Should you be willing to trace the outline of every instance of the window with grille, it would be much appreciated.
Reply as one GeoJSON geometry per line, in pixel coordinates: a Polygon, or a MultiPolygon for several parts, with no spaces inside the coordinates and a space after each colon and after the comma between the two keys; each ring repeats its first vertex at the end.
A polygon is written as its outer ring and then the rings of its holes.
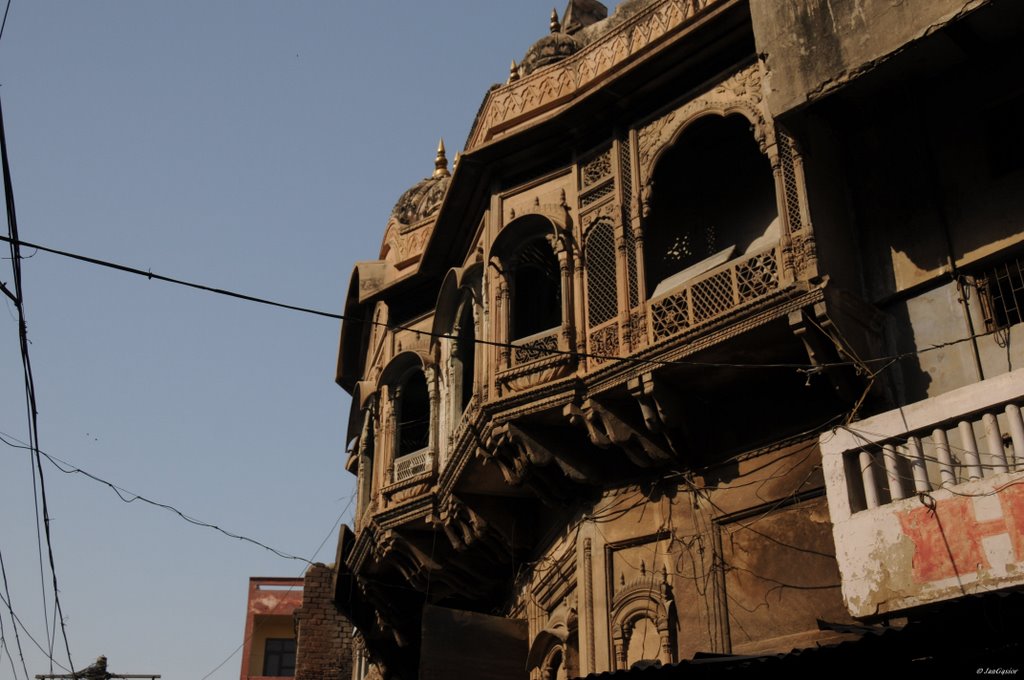
{"type": "Polygon", "coordinates": [[[1024,322],[1024,254],[1002,262],[986,271],[978,280],[986,326],[989,331],[1007,327],[1024,322]]]}
{"type": "Polygon", "coordinates": [[[560,269],[558,261],[549,243],[544,238],[536,238],[519,250],[512,274],[511,327],[511,340],[518,340],[546,330],[560,326],[562,322],[560,269]]]}
{"type": "Polygon", "coordinates": [[[591,229],[586,242],[587,270],[587,292],[589,325],[593,327],[615,317],[618,311],[617,298],[616,271],[614,236],[612,226],[607,222],[602,221],[591,229]]]}
{"type": "Polygon", "coordinates": [[[430,420],[430,409],[428,389],[424,373],[419,370],[411,372],[401,387],[399,401],[397,405],[398,413],[398,457],[414,453],[429,446],[430,420]]]}
{"type": "Polygon", "coordinates": [[[264,654],[263,675],[269,677],[293,677],[295,673],[296,639],[274,638],[268,638],[265,642],[264,654]]]}

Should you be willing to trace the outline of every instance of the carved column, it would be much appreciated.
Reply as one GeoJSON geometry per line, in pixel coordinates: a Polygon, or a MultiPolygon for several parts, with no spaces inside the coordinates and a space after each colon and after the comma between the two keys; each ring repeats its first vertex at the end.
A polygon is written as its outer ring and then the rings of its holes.
{"type": "Polygon", "coordinates": [[[613,640],[615,663],[615,670],[625,669],[627,666],[627,660],[630,631],[621,626],[616,626],[613,635],[613,640]]]}
{"type": "Polygon", "coordinates": [[[390,485],[394,479],[394,461],[398,458],[400,441],[399,423],[402,387],[392,387],[388,386],[386,394],[387,406],[386,422],[387,426],[385,431],[388,437],[387,448],[388,453],[384,462],[386,466],[385,476],[381,488],[390,485]]]}
{"type": "Polygon", "coordinates": [[[584,539],[583,548],[583,570],[585,602],[584,619],[586,627],[585,631],[587,655],[587,673],[596,673],[595,634],[595,622],[593,580],[592,547],[592,541],[589,537],[584,539]]]}
{"type": "Polygon", "coordinates": [[[782,163],[777,143],[773,142],[766,147],[765,152],[769,160],[772,171],[775,188],[777,211],[781,225],[779,239],[781,267],[780,278],[785,284],[794,281],[796,277],[795,257],[786,197],[786,186],[782,163]]]}
{"type": "Polygon", "coordinates": [[[662,617],[657,620],[656,626],[659,633],[660,642],[659,659],[663,665],[672,664],[672,655],[670,627],[667,617],[662,617]]]}
{"type": "Polygon", "coordinates": [[[506,274],[502,272],[498,283],[495,304],[495,318],[496,338],[501,344],[498,350],[500,368],[510,368],[510,350],[508,344],[510,337],[508,330],[508,318],[510,311],[510,298],[509,287],[506,274]]]}
{"type": "Polygon", "coordinates": [[[572,316],[574,312],[572,301],[573,284],[570,269],[569,250],[564,236],[554,236],[549,238],[549,241],[555,249],[559,265],[560,277],[560,284],[562,288],[562,325],[561,332],[562,340],[559,344],[562,349],[572,350],[574,346],[574,328],[575,324],[572,316]]]}
{"type": "Polygon", "coordinates": [[[427,384],[429,403],[428,444],[430,453],[431,469],[436,472],[439,456],[439,433],[440,411],[440,398],[438,382],[438,372],[435,366],[429,365],[424,368],[424,374],[427,384]]]}
{"type": "Polygon", "coordinates": [[[575,290],[578,291],[578,299],[581,300],[581,304],[572,306],[576,308],[576,317],[574,323],[577,332],[575,333],[576,347],[576,351],[581,354],[586,352],[586,340],[587,332],[583,330],[588,327],[585,317],[586,311],[586,305],[582,302],[586,299],[584,295],[584,290],[586,274],[584,270],[587,266],[586,261],[581,258],[575,268],[575,290]]]}

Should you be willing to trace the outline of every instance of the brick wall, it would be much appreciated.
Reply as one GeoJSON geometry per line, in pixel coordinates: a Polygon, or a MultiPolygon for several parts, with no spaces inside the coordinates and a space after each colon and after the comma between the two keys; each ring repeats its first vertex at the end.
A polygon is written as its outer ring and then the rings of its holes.
{"type": "Polygon", "coordinates": [[[302,605],[295,613],[297,635],[296,680],[350,680],[352,673],[353,643],[351,623],[338,611],[333,600],[331,567],[318,563],[308,569],[305,576],[302,605]]]}

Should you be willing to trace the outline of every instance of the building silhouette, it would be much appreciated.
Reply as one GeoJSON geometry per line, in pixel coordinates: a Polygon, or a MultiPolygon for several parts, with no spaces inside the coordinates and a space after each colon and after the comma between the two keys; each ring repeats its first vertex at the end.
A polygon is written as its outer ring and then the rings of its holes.
{"type": "Polygon", "coordinates": [[[336,382],[352,395],[347,469],[358,478],[356,525],[340,537],[332,584],[336,606],[353,621],[356,677],[571,678],[606,672],[643,675],[825,667],[874,668],[986,667],[1019,651],[1010,634],[1021,611],[1015,591],[1024,581],[1024,371],[1019,334],[1024,327],[1024,81],[1019,78],[1024,7],[1016,2],[765,0],[623,0],[611,16],[597,0],[573,0],[485,97],[452,171],[442,143],[431,175],[402,194],[385,227],[378,259],[356,264],[345,303],[336,382]]]}

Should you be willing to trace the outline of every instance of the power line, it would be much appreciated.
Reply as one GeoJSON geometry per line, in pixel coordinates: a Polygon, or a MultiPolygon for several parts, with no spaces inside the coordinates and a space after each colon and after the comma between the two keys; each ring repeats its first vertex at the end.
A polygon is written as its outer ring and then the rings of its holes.
{"type": "MultiPolygon", "coordinates": [[[[15,637],[16,644],[20,660],[27,680],[29,676],[18,632],[16,620],[16,616],[13,609],[7,576],[2,551],[0,551],[0,575],[2,575],[3,587],[6,596],[3,600],[10,614],[15,637]]],[[[12,670],[17,676],[12,658],[11,660],[12,670]]],[[[7,650],[8,657],[10,658],[10,652],[7,650]]]]}
{"type": "Polygon", "coordinates": [[[2,39],[3,32],[5,28],[8,15],[11,4],[11,0],[7,0],[6,6],[3,17],[2,22],[0,25],[0,39],[2,39]]]}
{"type": "MultiPolygon", "coordinates": [[[[70,672],[70,670],[54,658],[31,634],[27,627],[13,610],[9,599],[0,594],[0,602],[9,610],[15,625],[15,630],[19,627],[21,630],[36,647],[43,654],[54,664],[62,669],[70,672]]],[[[28,676],[27,667],[25,671],[27,678],[28,676]]],[[[23,657],[21,662],[25,663],[23,657]]]]}
{"type": "MultiPolygon", "coordinates": [[[[335,532],[345,514],[351,506],[356,496],[356,490],[353,490],[348,502],[332,525],[332,527],[318,546],[308,562],[312,564],[323,547],[335,532]]],[[[246,638],[223,660],[215,667],[199,680],[206,680],[226,664],[251,640],[252,634],[250,636],[246,638]]],[[[281,603],[280,599],[273,609],[268,613],[273,613],[281,603]]],[[[289,586],[287,592],[291,592],[294,586],[289,586]]],[[[304,572],[298,575],[303,575],[304,572]]]]}
{"type": "MultiPolygon", "coordinates": [[[[529,351],[537,354],[566,356],[576,359],[584,358],[642,366],[681,366],[715,368],[760,369],[789,369],[808,374],[820,372],[825,369],[845,366],[862,367],[871,364],[882,364],[884,369],[890,363],[991,335],[996,331],[973,334],[957,339],[889,356],[859,360],[828,362],[816,364],[795,362],[752,363],[711,362],[687,360],[661,360],[649,357],[626,357],[541,347],[530,347],[529,351]]],[[[274,307],[347,322],[382,327],[392,331],[406,331],[436,339],[466,340],[450,333],[437,332],[369,319],[363,319],[307,307],[280,302],[256,296],[184,280],[146,270],[25,241],[17,241],[0,235],[0,240],[94,265],[211,293],[274,307]]],[[[472,343],[491,347],[522,350],[522,346],[510,342],[473,338],[472,343]]]]}
{"type": "MultiPolygon", "coordinates": [[[[310,563],[306,559],[279,550],[252,538],[226,530],[218,526],[190,516],[174,506],[156,501],[135,493],[78,467],[73,464],[44,451],[36,449],[41,457],[45,458],[59,471],[66,474],[79,474],[108,487],[126,504],[130,504],[136,501],[166,510],[176,515],[190,524],[214,530],[228,537],[252,544],[285,559],[295,560],[310,563]]],[[[0,432],[0,442],[13,448],[33,450],[30,446],[8,434],[0,432]]]]}
{"type": "MultiPolygon", "coordinates": [[[[33,494],[36,494],[35,472],[38,472],[38,497],[41,501],[43,522],[56,616],[59,621],[69,665],[74,667],[70,651],[53,554],[49,511],[43,470],[39,453],[38,416],[34,381],[32,371],[24,307],[24,297],[21,276],[21,258],[12,179],[10,170],[2,108],[0,104],[0,161],[2,165],[5,201],[14,279],[13,295],[18,315],[19,340],[25,384],[26,406],[28,413],[30,444],[34,453],[33,494]]],[[[47,617],[44,584],[43,591],[44,621],[47,617]]],[[[40,571],[42,576],[42,562],[40,554],[40,571]]],[[[51,643],[49,658],[53,658],[51,643]]],[[[38,533],[38,510],[37,506],[37,529],[38,533]]]]}

